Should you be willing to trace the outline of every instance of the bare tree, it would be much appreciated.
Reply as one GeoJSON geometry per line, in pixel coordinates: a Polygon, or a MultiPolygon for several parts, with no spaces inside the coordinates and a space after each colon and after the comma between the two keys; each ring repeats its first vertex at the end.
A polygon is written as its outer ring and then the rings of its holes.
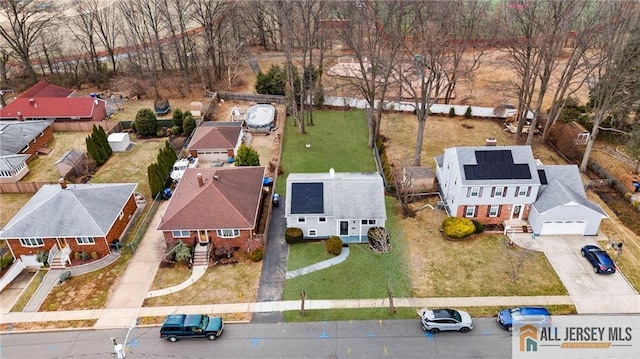
{"type": "Polygon", "coordinates": [[[600,15],[606,20],[601,35],[593,38],[597,44],[598,52],[596,61],[592,68],[590,83],[590,103],[593,127],[580,165],[581,172],[586,171],[591,151],[600,130],[607,129],[601,126],[605,120],[619,121],[628,114],[630,107],[637,101],[640,90],[640,80],[637,75],[640,68],[640,10],[637,2],[607,2],[606,10],[600,15]]]}
{"type": "Polygon", "coordinates": [[[94,17],[94,22],[96,35],[102,46],[107,52],[109,56],[113,73],[117,73],[116,58],[116,46],[122,34],[121,28],[124,27],[119,16],[117,16],[117,9],[115,5],[111,5],[108,7],[99,7],[95,0],[88,0],[85,5],[91,12],[94,17]]]}
{"type": "Polygon", "coordinates": [[[406,19],[403,15],[411,11],[412,3],[400,1],[387,1],[381,2],[367,1],[361,2],[354,2],[336,3],[338,19],[344,21],[346,25],[340,29],[340,38],[353,54],[356,59],[359,69],[345,78],[346,86],[361,96],[367,103],[366,114],[368,126],[368,147],[373,148],[379,132],[387,91],[392,84],[393,77],[405,38],[409,28],[406,19]]]}
{"type": "Polygon", "coordinates": [[[88,56],[91,67],[90,71],[98,71],[99,65],[99,58],[97,52],[97,36],[95,31],[96,27],[95,21],[94,10],[91,6],[95,6],[97,9],[97,4],[96,0],[91,0],[85,3],[84,1],[79,0],[75,0],[74,5],[78,10],[78,15],[69,18],[69,20],[64,22],[64,23],[77,42],[82,45],[83,51],[88,56]]]}
{"type": "Polygon", "coordinates": [[[24,67],[25,72],[32,84],[37,81],[37,75],[32,64],[32,50],[40,38],[41,34],[47,30],[51,25],[55,23],[56,19],[52,12],[56,8],[38,6],[38,2],[33,0],[4,0],[0,2],[0,10],[8,21],[0,23],[0,36],[5,40],[16,55],[24,67]]]}
{"type": "MultiPolygon", "coordinates": [[[[189,57],[191,54],[190,40],[188,36],[188,15],[190,14],[192,3],[179,0],[159,0],[157,4],[159,6],[161,19],[167,29],[174,53],[172,57],[177,60],[178,68],[182,74],[184,85],[187,89],[190,89],[190,74],[189,57]]],[[[179,91],[184,98],[186,94],[181,86],[177,86],[179,91]]]]}
{"type": "Polygon", "coordinates": [[[512,282],[517,282],[520,274],[525,264],[532,256],[533,252],[524,248],[515,247],[517,246],[508,238],[504,242],[503,249],[504,257],[506,258],[509,265],[509,271],[511,278],[512,282]]]}

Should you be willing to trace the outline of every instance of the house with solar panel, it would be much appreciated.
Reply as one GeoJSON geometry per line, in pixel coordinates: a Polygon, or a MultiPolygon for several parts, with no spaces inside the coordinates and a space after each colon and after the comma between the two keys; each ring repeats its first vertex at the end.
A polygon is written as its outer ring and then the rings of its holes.
{"type": "Polygon", "coordinates": [[[372,227],[385,227],[386,213],[384,187],[382,177],[377,173],[337,173],[332,169],[325,173],[292,173],[287,178],[287,193],[285,203],[285,215],[288,228],[301,228],[305,239],[317,239],[338,236],[346,243],[368,242],[367,231],[372,227]]]}
{"type": "Polygon", "coordinates": [[[465,217],[486,224],[502,224],[506,230],[531,232],[535,235],[597,235],[601,221],[608,217],[601,207],[587,199],[578,167],[574,165],[544,165],[535,159],[530,146],[486,146],[482,147],[457,147],[445,149],[444,154],[435,158],[436,166],[436,175],[444,207],[450,216],[465,217]]]}

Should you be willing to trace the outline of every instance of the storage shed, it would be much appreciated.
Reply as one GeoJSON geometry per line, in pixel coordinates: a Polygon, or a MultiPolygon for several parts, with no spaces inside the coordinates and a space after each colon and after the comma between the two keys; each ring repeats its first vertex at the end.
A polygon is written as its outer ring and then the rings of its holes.
{"type": "Polygon", "coordinates": [[[114,152],[123,152],[127,150],[130,144],[130,139],[128,133],[113,133],[108,136],[108,140],[109,144],[114,152]]]}

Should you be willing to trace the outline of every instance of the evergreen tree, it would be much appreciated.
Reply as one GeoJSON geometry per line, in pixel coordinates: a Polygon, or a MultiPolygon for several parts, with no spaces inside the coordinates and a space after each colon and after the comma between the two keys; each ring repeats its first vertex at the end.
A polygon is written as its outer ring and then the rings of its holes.
{"type": "Polygon", "coordinates": [[[168,175],[170,172],[172,168],[174,162],[171,162],[169,158],[168,158],[165,150],[161,149],[158,154],[157,157],[157,165],[158,163],[160,173],[168,175]]]}
{"type": "Polygon", "coordinates": [[[165,150],[167,153],[171,163],[174,163],[178,158],[176,153],[170,144],[169,141],[165,141],[165,150]]]}
{"type": "Polygon", "coordinates": [[[100,139],[96,139],[96,136],[90,135],[91,139],[94,143],[97,151],[98,152],[102,162],[97,165],[101,165],[105,163],[108,159],[107,151],[103,146],[103,144],[98,140],[100,139]]]}
{"type": "Polygon", "coordinates": [[[156,163],[152,163],[148,168],[148,178],[152,197],[155,198],[163,189],[164,185],[164,181],[158,176],[157,165],[156,163]]]}
{"type": "Polygon", "coordinates": [[[101,139],[101,141],[104,145],[105,150],[107,151],[107,155],[110,157],[112,155],[113,151],[108,141],[108,137],[103,127],[101,126],[96,126],[98,135],[101,139]]]}
{"type": "Polygon", "coordinates": [[[195,130],[196,126],[196,122],[192,115],[190,114],[189,114],[185,117],[184,122],[184,128],[183,132],[187,137],[191,135],[191,133],[195,130]]]}
{"type": "Polygon", "coordinates": [[[177,126],[182,132],[183,126],[183,122],[185,115],[179,108],[174,111],[174,112],[172,116],[172,120],[173,126],[177,126]]]}
{"type": "Polygon", "coordinates": [[[259,166],[260,162],[259,161],[259,155],[256,150],[246,145],[242,144],[239,149],[237,154],[235,157],[235,164],[238,166],[259,166]]]}
{"type": "Polygon", "coordinates": [[[105,163],[106,161],[106,153],[99,147],[97,145],[93,139],[93,136],[89,135],[85,140],[87,148],[87,151],[92,158],[96,161],[96,165],[99,166],[105,163]]]}
{"type": "Polygon", "coordinates": [[[160,129],[155,112],[152,110],[147,108],[143,108],[138,111],[134,120],[135,128],[139,135],[146,136],[156,136],[159,129],[160,129]]]}

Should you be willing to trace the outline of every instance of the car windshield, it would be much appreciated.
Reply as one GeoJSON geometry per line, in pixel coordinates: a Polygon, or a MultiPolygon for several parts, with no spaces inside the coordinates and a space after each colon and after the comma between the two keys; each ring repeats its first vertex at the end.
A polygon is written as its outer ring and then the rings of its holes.
{"type": "Polygon", "coordinates": [[[454,310],[450,310],[450,314],[452,318],[459,322],[461,322],[461,317],[460,313],[454,310]]]}

